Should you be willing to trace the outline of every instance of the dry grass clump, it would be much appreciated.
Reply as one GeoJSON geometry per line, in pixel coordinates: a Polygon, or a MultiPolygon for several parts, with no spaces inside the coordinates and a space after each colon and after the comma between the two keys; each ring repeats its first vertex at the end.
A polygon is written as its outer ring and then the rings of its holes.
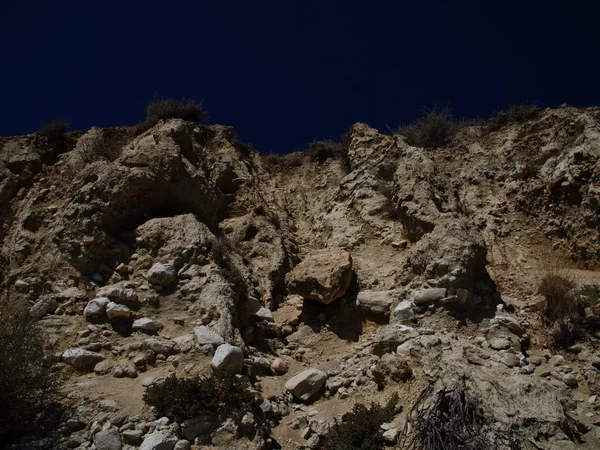
{"type": "Polygon", "coordinates": [[[462,382],[452,388],[440,390],[434,394],[433,383],[424,389],[407,416],[407,421],[399,447],[408,450],[494,450],[498,448],[505,448],[516,449],[520,448],[518,436],[512,431],[501,431],[493,429],[494,419],[484,410],[462,382]]]}
{"type": "Polygon", "coordinates": [[[439,109],[435,107],[427,111],[426,116],[410,124],[399,127],[397,132],[405,136],[409,144],[413,146],[427,148],[438,148],[447,145],[458,130],[460,125],[455,121],[449,108],[439,109]]]}
{"type": "Polygon", "coordinates": [[[10,299],[2,299],[0,305],[0,442],[8,443],[24,434],[42,434],[48,431],[45,426],[52,427],[52,423],[48,423],[52,412],[57,411],[59,382],[51,368],[51,359],[45,354],[43,336],[32,321],[26,308],[10,302],[10,299]]]}
{"type": "Polygon", "coordinates": [[[581,299],[585,291],[578,290],[575,283],[567,277],[557,274],[548,274],[542,280],[537,291],[546,298],[541,313],[541,318],[547,332],[552,345],[557,348],[570,346],[578,341],[593,341],[595,332],[600,328],[600,317],[594,313],[586,314],[588,303],[581,299]]]}
{"type": "Polygon", "coordinates": [[[151,128],[161,120],[176,118],[197,123],[207,117],[207,113],[202,109],[202,105],[191,100],[158,99],[152,101],[148,104],[146,120],[137,126],[138,135],[151,128]]]}
{"type": "Polygon", "coordinates": [[[401,411],[401,407],[398,406],[399,396],[395,393],[384,406],[372,402],[369,408],[362,404],[355,404],[351,412],[345,414],[339,423],[337,420],[331,431],[327,436],[323,449],[328,450],[374,450],[383,449],[386,441],[383,437],[383,432],[379,427],[384,423],[391,422],[396,415],[401,411]]]}
{"type": "Polygon", "coordinates": [[[493,132],[501,129],[512,123],[523,123],[527,121],[537,119],[540,114],[540,109],[537,105],[531,104],[525,104],[521,105],[512,105],[506,110],[501,110],[494,116],[487,120],[484,129],[487,133],[493,132]]]}

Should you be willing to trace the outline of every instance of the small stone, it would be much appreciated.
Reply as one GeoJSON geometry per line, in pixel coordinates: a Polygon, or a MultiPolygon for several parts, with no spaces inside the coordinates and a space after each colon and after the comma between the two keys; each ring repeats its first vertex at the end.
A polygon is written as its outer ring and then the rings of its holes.
{"type": "Polygon", "coordinates": [[[261,307],[255,314],[257,318],[265,320],[269,322],[274,322],[273,314],[272,314],[271,310],[267,308],[261,307]]]}
{"type": "Polygon", "coordinates": [[[271,364],[271,368],[273,372],[279,375],[285,374],[287,372],[288,368],[286,363],[280,358],[276,358],[271,364]]]}
{"type": "Polygon", "coordinates": [[[519,365],[519,360],[517,356],[515,354],[511,353],[505,353],[501,356],[500,360],[503,364],[510,368],[512,368],[518,365],[519,365]]]}
{"type": "Polygon", "coordinates": [[[173,448],[173,450],[190,450],[191,448],[189,441],[185,440],[179,440],[175,445],[173,448]]]}
{"type": "Polygon", "coordinates": [[[109,320],[130,320],[132,317],[132,312],[127,306],[119,304],[113,302],[109,302],[106,306],[106,313],[109,320]]]}
{"type": "Polygon", "coordinates": [[[144,331],[150,333],[156,333],[161,330],[163,326],[161,322],[150,319],[146,317],[144,317],[134,321],[132,327],[133,330],[137,330],[144,331]]]}
{"type": "Polygon", "coordinates": [[[504,338],[492,338],[489,342],[489,346],[493,349],[498,351],[508,349],[512,346],[509,340],[504,338]]]}
{"type": "Polygon", "coordinates": [[[573,374],[569,373],[563,375],[562,380],[566,385],[573,389],[578,387],[578,383],[576,378],[573,374]]]}
{"type": "Polygon", "coordinates": [[[208,344],[215,346],[223,345],[226,341],[222,337],[206,326],[202,325],[194,328],[194,333],[196,344],[200,346],[208,344]]]}
{"type": "Polygon", "coordinates": [[[105,375],[109,373],[113,368],[113,364],[111,361],[105,360],[97,363],[94,367],[93,371],[98,375],[105,375]]]}
{"type": "Polygon", "coordinates": [[[21,293],[26,293],[29,291],[30,287],[29,283],[28,283],[25,281],[20,279],[16,281],[14,286],[17,291],[21,293]]]}
{"type": "Polygon", "coordinates": [[[426,305],[442,299],[446,297],[447,289],[445,288],[430,288],[419,291],[413,296],[413,300],[416,305],[426,305]]]}
{"type": "Polygon", "coordinates": [[[175,445],[179,440],[173,432],[164,430],[157,430],[150,434],[146,435],[139,449],[140,450],[172,450],[175,445]]]}
{"type": "Polygon", "coordinates": [[[414,319],[415,314],[411,306],[410,302],[405,300],[401,302],[394,308],[393,312],[393,316],[395,320],[400,322],[404,321],[408,321],[414,319]]]}
{"type": "Polygon", "coordinates": [[[121,437],[118,431],[113,428],[108,429],[100,431],[94,436],[94,444],[98,450],[122,450],[122,444],[121,437]]]}

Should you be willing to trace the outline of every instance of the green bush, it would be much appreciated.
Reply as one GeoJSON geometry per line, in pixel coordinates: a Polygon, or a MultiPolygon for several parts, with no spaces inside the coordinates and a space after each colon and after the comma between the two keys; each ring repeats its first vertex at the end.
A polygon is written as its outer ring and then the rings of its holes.
{"type": "Polygon", "coordinates": [[[230,373],[219,371],[207,376],[191,378],[178,378],[173,374],[163,381],[147,388],[143,398],[146,403],[156,408],[161,415],[180,421],[200,416],[207,416],[212,417],[216,420],[234,412],[240,413],[253,408],[254,402],[253,396],[248,389],[248,383],[245,379],[235,376],[230,373]]]}
{"type": "Polygon", "coordinates": [[[325,442],[324,450],[375,450],[384,448],[385,442],[383,436],[383,432],[379,427],[384,423],[391,422],[396,415],[402,410],[398,405],[399,397],[395,392],[384,407],[373,402],[369,408],[362,404],[355,404],[351,412],[345,414],[342,418],[342,422],[337,421],[328,435],[325,442]]]}
{"type": "Polygon", "coordinates": [[[523,123],[527,121],[536,119],[540,114],[540,109],[537,105],[527,104],[522,105],[513,105],[509,107],[509,109],[500,111],[494,116],[489,119],[485,125],[485,131],[489,133],[503,128],[512,123],[523,123]]]}
{"type": "Polygon", "coordinates": [[[0,442],[7,443],[24,434],[43,432],[48,413],[54,410],[58,400],[59,381],[51,369],[51,359],[45,354],[43,336],[32,321],[27,310],[20,306],[16,306],[8,299],[0,301],[0,442]]]}
{"type": "Polygon", "coordinates": [[[176,118],[197,123],[207,117],[206,112],[202,109],[202,105],[191,100],[158,99],[152,101],[148,104],[146,121],[137,126],[139,134],[151,128],[161,120],[176,118]]]}
{"type": "Polygon", "coordinates": [[[427,112],[426,116],[408,125],[402,126],[398,129],[398,133],[404,135],[410,145],[425,148],[438,148],[447,145],[455,134],[460,125],[455,121],[449,108],[440,109],[434,108],[427,112]]]}

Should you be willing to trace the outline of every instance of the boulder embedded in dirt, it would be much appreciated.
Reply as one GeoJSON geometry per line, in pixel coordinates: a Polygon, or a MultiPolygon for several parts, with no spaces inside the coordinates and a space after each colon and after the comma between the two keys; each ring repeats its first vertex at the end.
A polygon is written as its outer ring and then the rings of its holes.
{"type": "Polygon", "coordinates": [[[152,266],[148,272],[147,278],[149,283],[156,285],[161,285],[166,287],[170,287],[176,284],[177,280],[177,273],[175,267],[171,264],[167,264],[157,263],[152,266]]]}
{"type": "Polygon", "coordinates": [[[80,348],[72,348],[65,351],[62,355],[62,360],[80,372],[92,372],[96,364],[104,360],[105,358],[102,354],[80,348]]]}
{"type": "Polygon", "coordinates": [[[308,254],[286,277],[287,289],[290,294],[297,294],[306,299],[316,300],[324,304],[328,304],[343,296],[350,285],[352,278],[352,259],[349,252],[340,249],[330,248],[308,254]]]}
{"type": "Polygon", "coordinates": [[[34,320],[39,320],[47,314],[51,313],[55,311],[57,307],[57,302],[55,298],[51,297],[46,297],[39,300],[31,307],[30,312],[30,317],[34,320]]]}
{"type": "Polygon", "coordinates": [[[377,291],[365,290],[359,292],[357,298],[358,305],[366,312],[381,315],[389,315],[394,298],[395,290],[377,291]]]}
{"type": "Polygon", "coordinates": [[[446,297],[447,289],[445,288],[430,288],[428,289],[424,289],[419,291],[414,294],[413,299],[415,305],[425,305],[433,303],[446,297]]]}
{"type": "Polygon", "coordinates": [[[225,369],[237,374],[242,372],[243,368],[244,358],[243,352],[241,348],[226,343],[218,346],[211,362],[211,367],[214,369],[225,369]]]}
{"type": "Polygon", "coordinates": [[[198,346],[202,346],[208,344],[216,346],[223,345],[225,342],[224,338],[206,326],[202,325],[194,328],[194,332],[195,340],[198,346]]]}
{"type": "Polygon", "coordinates": [[[317,392],[318,392],[327,380],[327,375],[322,371],[315,368],[311,368],[297,374],[288,380],[285,384],[285,388],[289,390],[294,396],[304,401],[308,400],[317,392]]]}
{"type": "Polygon", "coordinates": [[[164,327],[160,321],[153,320],[147,317],[143,317],[134,321],[132,327],[133,330],[137,330],[144,331],[150,333],[156,333],[164,327]]]}

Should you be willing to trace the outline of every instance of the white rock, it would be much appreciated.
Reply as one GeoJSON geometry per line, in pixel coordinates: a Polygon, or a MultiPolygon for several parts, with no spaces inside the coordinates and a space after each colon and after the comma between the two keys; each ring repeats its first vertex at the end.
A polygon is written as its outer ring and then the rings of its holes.
{"type": "Polygon", "coordinates": [[[281,375],[286,373],[288,369],[287,364],[280,358],[276,358],[271,364],[271,368],[276,374],[281,375]]]}
{"type": "Polygon", "coordinates": [[[98,297],[88,302],[85,308],[83,313],[86,319],[103,316],[106,312],[106,307],[110,302],[109,298],[105,297],[98,297]]]}
{"type": "Polygon", "coordinates": [[[194,332],[195,340],[198,346],[202,346],[208,344],[212,345],[217,346],[224,344],[225,342],[223,338],[208,327],[203,325],[194,328],[194,332]]]}
{"type": "Polygon", "coordinates": [[[105,358],[102,354],[80,348],[72,348],[65,351],[62,355],[62,360],[73,367],[77,370],[83,372],[92,372],[96,364],[104,360],[105,358]]]}
{"type": "Polygon", "coordinates": [[[308,400],[311,397],[323,386],[328,376],[322,371],[315,368],[311,368],[299,373],[288,380],[285,385],[285,388],[291,392],[296,397],[304,401],[308,400]]]}
{"type": "Polygon", "coordinates": [[[106,286],[99,290],[97,296],[100,297],[106,297],[115,302],[127,302],[134,303],[139,301],[138,296],[134,289],[129,288],[125,288],[121,286],[117,285],[109,285],[111,286],[106,286]]]}
{"type": "Polygon", "coordinates": [[[137,330],[146,331],[151,333],[155,333],[161,330],[163,326],[161,322],[150,319],[146,317],[144,317],[134,321],[132,327],[133,330],[137,330]]]}
{"type": "Polygon", "coordinates": [[[489,341],[489,345],[492,349],[497,350],[503,350],[507,349],[511,347],[511,344],[509,340],[504,338],[493,338],[489,341]]]}
{"type": "Polygon", "coordinates": [[[397,321],[406,321],[411,320],[416,316],[411,306],[410,302],[405,300],[401,302],[394,308],[393,313],[393,318],[397,321]]]}
{"type": "Polygon", "coordinates": [[[146,436],[139,449],[140,450],[173,450],[174,446],[179,440],[173,432],[165,430],[159,430],[147,435],[146,436]]]}
{"type": "Polygon", "coordinates": [[[255,315],[260,319],[262,319],[266,320],[270,322],[274,322],[274,320],[273,315],[270,309],[263,307],[261,307],[256,313],[255,315]]]}
{"type": "Polygon", "coordinates": [[[147,275],[149,283],[157,285],[161,285],[167,287],[175,285],[177,281],[176,272],[175,267],[171,264],[167,264],[155,263],[149,270],[147,275]]]}
{"type": "Polygon", "coordinates": [[[216,350],[210,365],[215,369],[226,369],[230,370],[234,373],[241,373],[243,369],[244,354],[241,348],[228,344],[221,344],[216,350]]]}
{"type": "Polygon", "coordinates": [[[127,306],[119,304],[113,302],[109,302],[106,306],[106,313],[109,320],[130,320],[132,317],[132,312],[127,306]]]}

